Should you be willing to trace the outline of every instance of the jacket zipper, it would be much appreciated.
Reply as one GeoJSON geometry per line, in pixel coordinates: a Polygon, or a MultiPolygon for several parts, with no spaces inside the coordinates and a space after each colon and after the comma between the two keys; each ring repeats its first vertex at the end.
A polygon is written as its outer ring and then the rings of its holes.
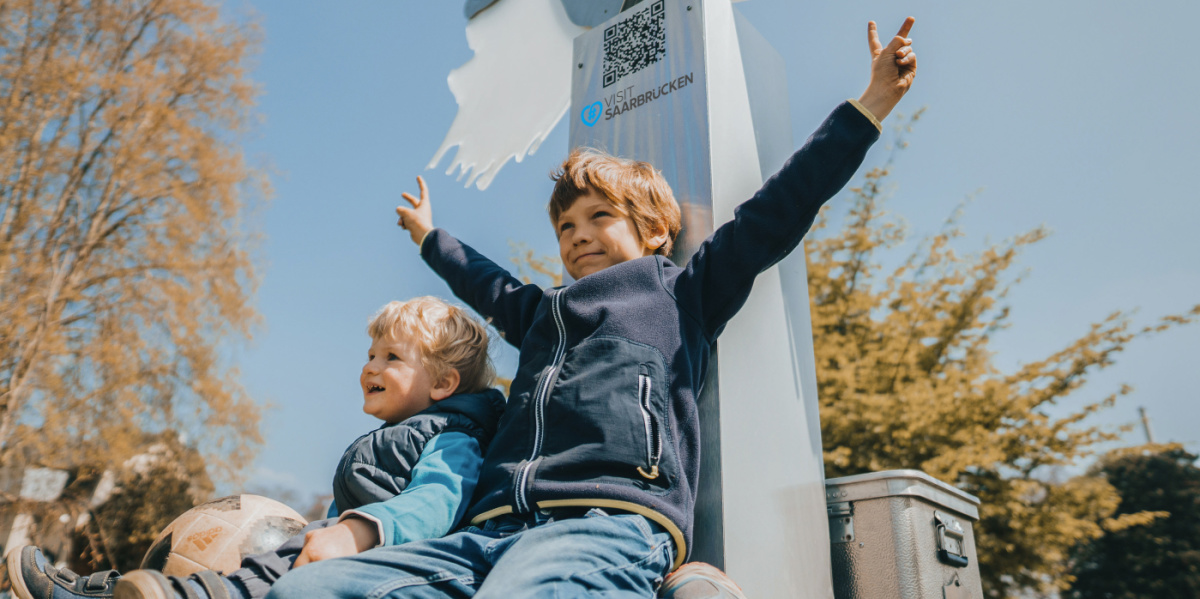
{"type": "Polygon", "coordinates": [[[652,411],[651,406],[652,379],[644,371],[644,366],[643,371],[639,373],[638,382],[638,391],[639,401],[645,424],[647,448],[647,460],[650,466],[649,472],[639,466],[637,470],[644,478],[653,480],[659,476],[659,464],[662,448],[660,432],[652,411]]]}
{"type": "Polygon", "coordinates": [[[544,406],[549,392],[565,354],[565,326],[562,319],[560,307],[560,297],[564,291],[560,290],[552,296],[552,312],[558,335],[558,341],[550,369],[546,374],[534,397],[535,424],[534,437],[534,447],[526,463],[519,473],[515,481],[516,489],[515,497],[517,512],[524,513],[530,511],[526,495],[529,480],[529,473],[537,456],[541,452],[544,433],[544,406]]]}

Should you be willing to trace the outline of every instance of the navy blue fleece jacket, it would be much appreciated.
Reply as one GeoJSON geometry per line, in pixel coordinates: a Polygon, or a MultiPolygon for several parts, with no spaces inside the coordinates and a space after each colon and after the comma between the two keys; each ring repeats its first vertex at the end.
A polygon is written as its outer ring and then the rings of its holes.
{"type": "Polygon", "coordinates": [[[849,102],[838,106],[811,137],[755,195],[736,209],[734,219],[716,230],[682,268],[657,255],[617,264],[561,288],[545,289],[524,282],[440,229],[431,231],[421,243],[422,256],[460,298],[498,326],[507,341],[520,349],[518,370],[493,443],[487,454],[468,517],[475,523],[503,514],[564,506],[614,508],[642,514],[666,528],[675,538],[679,563],[689,554],[699,469],[699,426],[696,404],[709,363],[711,347],[727,323],[746,301],[756,276],[792,252],[810,228],[821,205],[839,191],[853,175],[879,133],[875,123],[849,102]]]}

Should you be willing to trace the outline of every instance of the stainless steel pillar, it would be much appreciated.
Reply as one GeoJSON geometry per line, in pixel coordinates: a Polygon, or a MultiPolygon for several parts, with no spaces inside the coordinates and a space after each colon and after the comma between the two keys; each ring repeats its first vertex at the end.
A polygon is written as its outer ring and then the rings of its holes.
{"type": "MultiPolygon", "coordinates": [[[[646,0],[575,39],[570,146],[589,146],[654,164],[670,182],[683,211],[684,225],[673,260],[681,266],[715,227],[731,219],[734,208],[758,189],[765,177],[777,169],[793,149],[782,58],[734,10],[729,0],[646,0]]],[[[721,566],[752,597],[832,597],[829,546],[811,333],[803,252],[799,250],[758,279],[749,301],[721,335],[699,408],[702,422],[702,474],[692,558],[721,566]]]]}

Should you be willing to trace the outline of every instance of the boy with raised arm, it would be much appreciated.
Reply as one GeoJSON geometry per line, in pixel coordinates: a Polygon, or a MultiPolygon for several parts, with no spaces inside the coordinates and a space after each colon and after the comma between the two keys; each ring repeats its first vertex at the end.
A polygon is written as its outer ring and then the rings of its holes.
{"type": "Polygon", "coordinates": [[[755,277],[795,249],[823,204],[849,180],[880,133],[880,122],[910,88],[917,64],[907,36],[914,20],[909,18],[885,48],[870,23],[871,81],[861,98],[840,104],[799,151],[699,247],[682,268],[665,259],[680,228],[679,209],[666,182],[651,165],[588,151],[573,151],[556,174],[549,209],[564,268],[575,282],[552,290],[525,283],[433,224],[431,205],[423,179],[419,198],[403,194],[413,207],[399,207],[400,223],[420,246],[421,257],[447,282],[454,293],[489,319],[520,352],[518,372],[467,516],[472,526],[441,539],[373,550],[364,554],[297,570],[279,580],[270,597],[463,597],[490,598],[582,596],[652,597],[666,575],[686,558],[690,548],[699,471],[699,425],[696,405],[714,341],[748,296],[755,277]]]}

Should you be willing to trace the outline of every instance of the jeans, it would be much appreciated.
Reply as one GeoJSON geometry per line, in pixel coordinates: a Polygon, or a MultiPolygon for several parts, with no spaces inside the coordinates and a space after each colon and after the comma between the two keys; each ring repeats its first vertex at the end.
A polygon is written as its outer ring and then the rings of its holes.
{"type": "Polygon", "coordinates": [[[267,599],[334,598],[466,598],[487,599],[550,598],[589,596],[620,598],[651,598],[672,566],[675,549],[669,534],[646,518],[631,514],[610,515],[596,508],[578,517],[563,517],[563,511],[544,511],[525,516],[509,515],[491,519],[479,527],[471,526],[442,538],[372,549],[352,557],[316,562],[288,572],[273,585],[267,599]]]}

